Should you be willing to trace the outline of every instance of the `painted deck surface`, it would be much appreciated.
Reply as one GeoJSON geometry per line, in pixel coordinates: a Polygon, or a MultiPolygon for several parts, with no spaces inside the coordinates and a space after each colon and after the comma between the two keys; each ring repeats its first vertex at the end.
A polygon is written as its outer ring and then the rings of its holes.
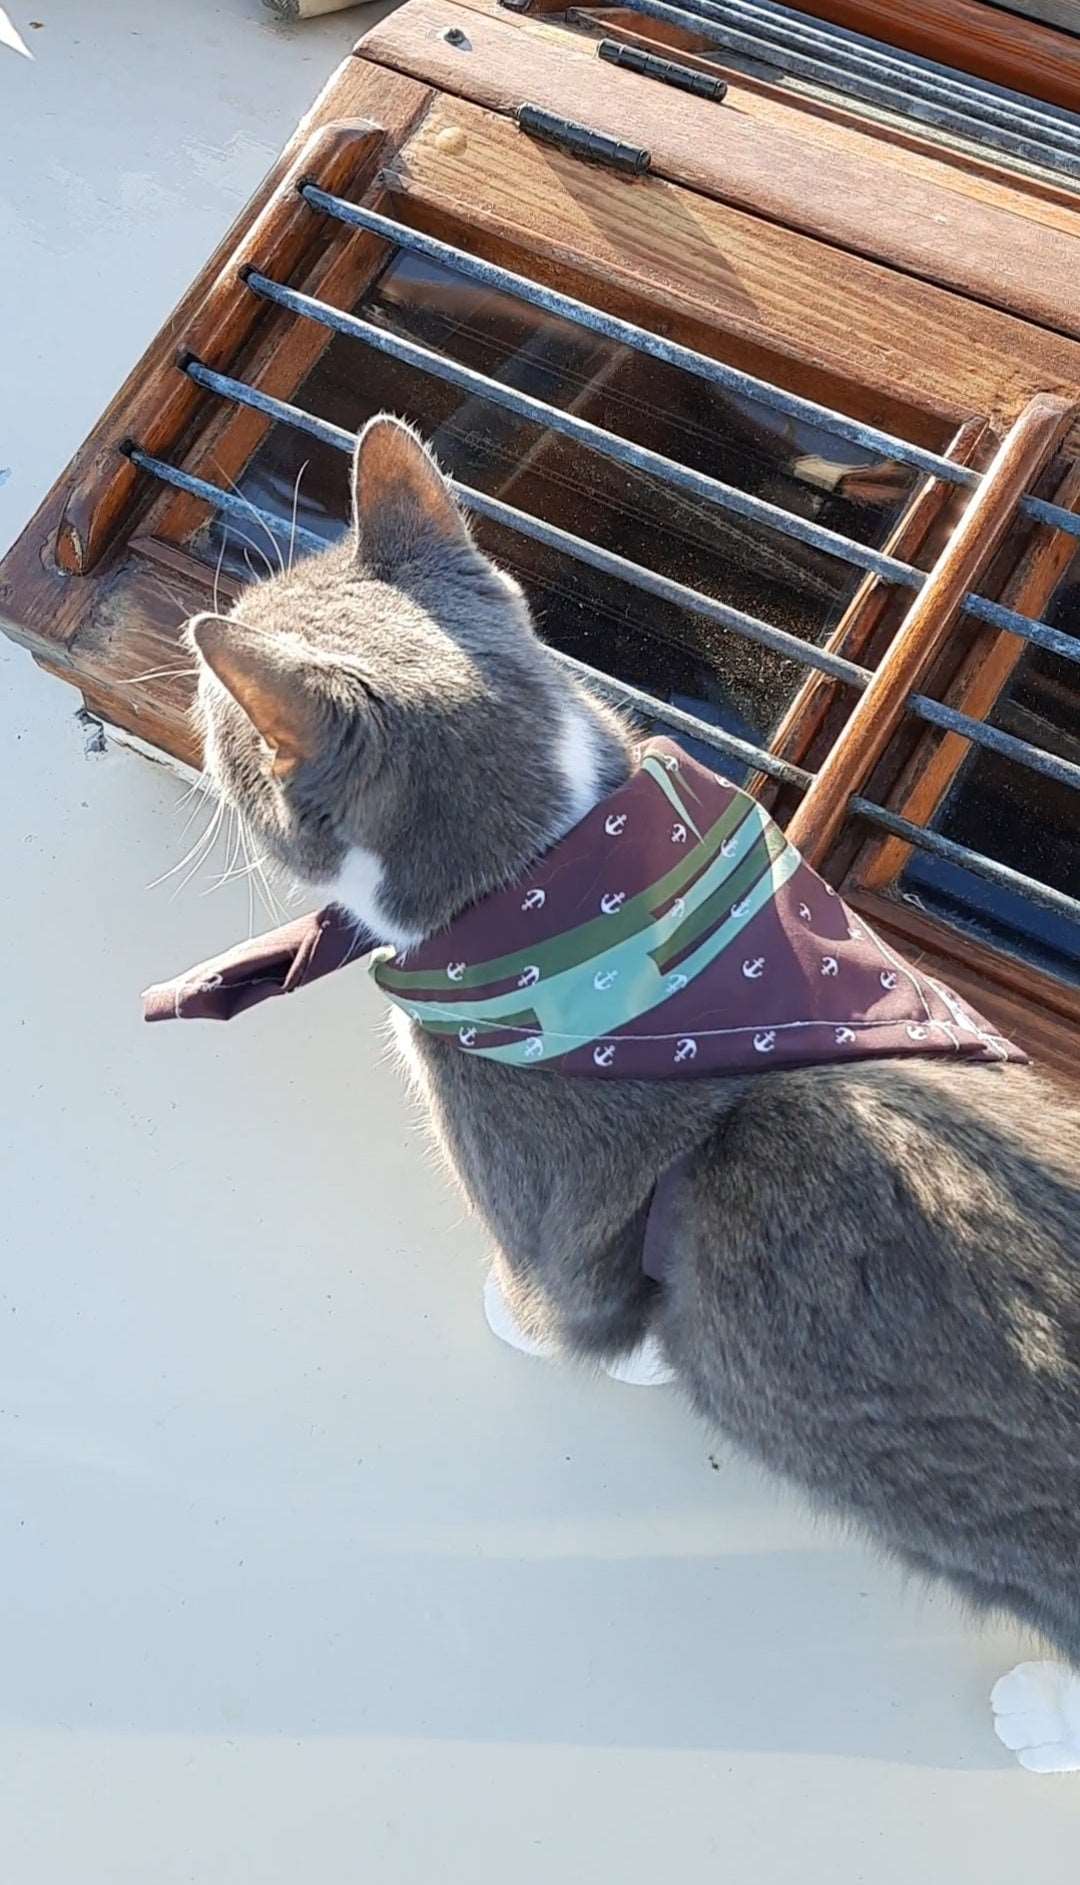
{"type": "MultiPolygon", "coordinates": [[[[653,1880],[902,1885],[917,1879],[1053,1885],[1075,1878],[1080,1782],[1027,1777],[993,1740],[986,1697],[993,1679],[1030,1647],[1012,1630],[979,1631],[726,1454],[665,1391],[642,1392],[528,1361],[493,1342],[480,1313],[484,1242],[432,1164],[384,1051],[381,1011],[359,973],[230,1029],[143,1030],[139,988],[247,932],[247,887],[146,887],[188,849],[182,782],[125,750],[88,751],[75,697],[4,641],[0,661],[5,1077],[0,1105],[3,1223],[0,1280],[0,1850],[12,1885],[346,1885],[496,1885],[653,1885],[653,1880]]],[[[253,0],[37,0],[13,10],[34,62],[0,45],[5,310],[0,358],[0,544],[10,542],[365,18],[334,15],[290,35],[253,0]]]]}

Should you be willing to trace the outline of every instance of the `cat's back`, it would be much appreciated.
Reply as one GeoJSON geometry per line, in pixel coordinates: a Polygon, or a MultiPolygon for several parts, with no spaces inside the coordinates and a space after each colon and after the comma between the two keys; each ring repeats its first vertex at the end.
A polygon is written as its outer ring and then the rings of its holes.
{"type": "Polygon", "coordinates": [[[677,1199],[681,1241],[664,1316],[667,1345],[702,1409],[771,1463],[840,1502],[870,1508],[887,1529],[895,1501],[938,1504],[952,1475],[958,1489],[986,1468],[1005,1486],[1024,1461],[1038,1460],[1038,1473],[1078,1472],[1080,1431],[1080,1105],[1027,1068],[879,1062],[856,1069],[821,1069],[761,1079],[695,1159],[677,1199]]]}

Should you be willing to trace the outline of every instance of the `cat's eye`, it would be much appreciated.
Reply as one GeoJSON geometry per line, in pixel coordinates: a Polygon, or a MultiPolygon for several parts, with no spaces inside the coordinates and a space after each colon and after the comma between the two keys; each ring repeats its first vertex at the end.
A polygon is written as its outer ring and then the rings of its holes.
{"type": "Polygon", "coordinates": [[[927,1],[810,0],[800,16],[767,0],[646,0],[555,16],[546,0],[411,0],[360,43],[2,566],[4,612],[13,631],[106,717],[190,759],[189,675],[173,674],[181,616],[346,528],[351,438],[366,418],[385,408],[416,421],[474,511],[481,540],[522,582],[546,638],[651,701],[647,707],[766,796],[815,864],[909,948],[915,945],[1042,1054],[1070,1066],[1080,1012],[1080,533],[1076,406],[1080,398],[1080,44],[1026,19],[986,32],[986,6],[959,0],[953,29],[927,1]]]}

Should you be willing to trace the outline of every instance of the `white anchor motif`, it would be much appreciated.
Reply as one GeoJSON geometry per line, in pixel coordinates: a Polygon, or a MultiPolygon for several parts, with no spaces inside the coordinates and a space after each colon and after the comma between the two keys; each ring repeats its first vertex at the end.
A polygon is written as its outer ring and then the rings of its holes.
{"type": "Polygon", "coordinates": [[[677,971],[668,977],[666,984],[666,991],[670,994],[678,993],[688,985],[688,979],[686,975],[677,971]]]}
{"type": "Polygon", "coordinates": [[[739,840],[737,836],[731,836],[723,841],[720,847],[720,856],[727,859],[734,855],[739,847],[739,840]]]}
{"type": "Polygon", "coordinates": [[[862,940],[864,932],[857,926],[853,924],[849,924],[848,931],[848,936],[851,941],[857,942],[862,940]]]}
{"type": "Polygon", "coordinates": [[[836,897],[837,893],[836,889],[829,884],[825,884],[826,894],[834,898],[836,897]]]}
{"type": "Polygon", "coordinates": [[[522,911],[533,911],[541,909],[546,902],[546,892],[538,887],[528,892],[521,905],[522,911]]]}
{"type": "Polygon", "coordinates": [[[731,906],[730,913],[731,918],[738,920],[742,918],[748,911],[750,907],[749,899],[744,899],[731,906]]]}
{"type": "Polygon", "coordinates": [[[543,1039],[539,1036],[533,1036],[527,1042],[524,1049],[524,1055],[526,1059],[532,1060],[541,1056],[543,1052],[543,1039]]]}
{"type": "Polygon", "coordinates": [[[836,1029],[834,1038],[837,1045],[845,1045],[854,1042],[856,1036],[853,1030],[845,1026],[842,1026],[836,1029]]]}
{"type": "Polygon", "coordinates": [[[616,836],[622,832],[627,822],[627,815],[623,813],[611,814],[606,818],[604,828],[607,835],[616,836]]]}
{"type": "Polygon", "coordinates": [[[686,826],[681,821],[676,823],[672,826],[671,835],[671,842],[675,844],[684,844],[687,840],[688,835],[686,826]]]}
{"type": "Polygon", "coordinates": [[[697,1043],[692,1037],[686,1037],[678,1041],[674,1054],[675,1063],[682,1063],[694,1059],[697,1054],[697,1043]]]}
{"type": "Polygon", "coordinates": [[[839,966],[837,959],[833,956],[827,955],[822,958],[820,972],[822,976],[829,977],[834,977],[838,974],[839,966]]]}
{"type": "Polygon", "coordinates": [[[807,904],[803,903],[799,905],[798,913],[801,919],[805,922],[810,922],[812,919],[812,912],[807,904]]]}
{"type": "Polygon", "coordinates": [[[775,1046],[776,1036],[774,1030],[766,1030],[755,1034],[753,1038],[753,1045],[756,1051],[763,1053],[771,1052],[775,1046]]]}
{"type": "Polygon", "coordinates": [[[679,769],[679,761],[677,757],[673,755],[665,755],[661,757],[661,763],[669,773],[676,773],[679,769]]]}
{"type": "Polygon", "coordinates": [[[887,991],[894,989],[897,985],[898,977],[894,972],[888,971],[882,971],[879,977],[880,984],[883,989],[887,991]]]}
{"type": "Polygon", "coordinates": [[[914,1041],[920,1041],[926,1039],[928,1030],[920,1025],[914,1024],[908,1026],[906,1030],[908,1037],[914,1041]]]}
{"type": "Polygon", "coordinates": [[[742,964],[742,974],[747,979],[758,979],[762,976],[765,966],[765,960],[762,956],[754,959],[746,959],[742,964]]]}
{"type": "Polygon", "coordinates": [[[599,971],[594,975],[593,982],[594,989],[599,992],[603,992],[611,988],[618,978],[618,970],[610,969],[605,971],[599,971]]]}
{"type": "Polygon", "coordinates": [[[615,1048],[613,1044],[609,1043],[594,1048],[593,1055],[594,1064],[602,1068],[612,1065],[615,1055],[615,1048]]]}
{"type": "Polygon", "coordinates": [[[463,1026],[458,1033],[458,1038],[459,1042],[462,1047],[468,1048],[474,1045],[477,1038],[477,1029],[473,1026],[463,1026]]]}
{"type": "Polygon", "coordinates": [[[600,900],[600,908],[602,913],[606,915],[616,913],[625,901],[626,892],[619,891],[606,893],[600,900]]]}
{"type": "Polygon", "coordinates": [[[446,970],[447,978],[454,982],[460,981],[464,975],[466,970],[466,963],[462,961],[456,961],[448,964],[446,970]]]}
{"type": "Polygon", "coordinates": [[[684,916],[686,905],[686,901],[684,897],[680,896],[674,899],[671,904],[668,913],[669,917],[678,922],[684,916]]]}
{"type": "Polygon", "coordinates": [[[519,976],[517,984],[518,988],[527,988],[535,985],[540,980],[540,969],[535,965],[528,965],[519,976]]]}

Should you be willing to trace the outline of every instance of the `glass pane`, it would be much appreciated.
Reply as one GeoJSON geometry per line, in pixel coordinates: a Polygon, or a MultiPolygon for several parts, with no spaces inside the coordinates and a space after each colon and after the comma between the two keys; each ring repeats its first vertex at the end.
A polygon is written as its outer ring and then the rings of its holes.
{"type": "MultiPolygon", "coordinates": [[[[629,350],[408,255],[398,255],[364,297],[360,311],[382,325],[675,459],[876,547],[883,543],[911,493],[913,474],[629,350]]],[[[411,368],[378,356],[358,342],[335,336],[296,397],[296,403],[353,430],[381,409],[413,420],[436,448],[443,465],[461,481],[818,643],[834,628],[859,581],[859,571],[685,496],[411,368]]],[[[504,529],[482,524],[478,532],[486,548],[524,581],[545,635],[564,649],[757,740],[768,737],[805,675],[802,667],[716,629],[688,610],[664,606],[504,529]]],[[[276,426],[253,458],[240,487],[254,503],[289,516],[298,479],[298,521],[331,538],[346,518],[348,465],[344,456],[285,426],[276,426]]],[[[243,575],[245,547],[231,526],[226,545],[227,563],[243,575]]],[[[216,558],[224,525],[213,525],[209,549],[216,558]]]]}
{"type": "MultiPolygon", "coordinates": [[[[1068,895],[1080,898],[1080,800],[1074,790],[984,751],[972,750],[932,824],[935,830],[1068,895]]],[[[987,941],[1012,948],[1057,975],[1080,980],[1080,926],[933,858],[916,855],[903,876],[904,892],[917,896],[925,906],[967,926],[987,941]]],[[[1080,665],[1032,647],[1022,658],[990,719],[993,724],[1044,749],[1080,764],[1080,665]]],[[[1076,556],[1044,616],[1054,626],[1076,637],[1080,628],[1080,555],[1076,556]]]]}

